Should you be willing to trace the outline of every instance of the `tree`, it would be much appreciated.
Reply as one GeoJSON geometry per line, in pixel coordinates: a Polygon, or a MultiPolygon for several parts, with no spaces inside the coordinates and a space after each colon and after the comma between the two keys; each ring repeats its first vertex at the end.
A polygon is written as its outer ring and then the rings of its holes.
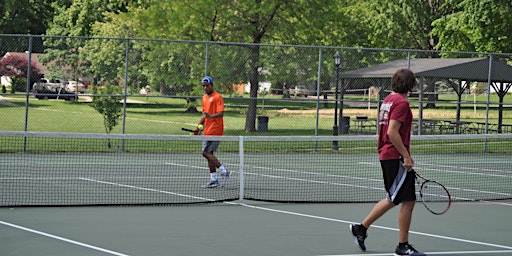
{"type": "MultiPolygon", "coordinates": [[[[88,63],[85,72],[91,76],[113,84],[124,84],[125,76],[125,63],[127,48],[128,46],[128,90],[136,91],[147,85],[147,78],[140,69],[141,55],[141,49],[138,49],[129,39],[123,40],[90,39],[86,41],[80,52],[79,60],[88,63]]],[[[128,13],[122,13],[118,15],[111,13],[105,13],[105,16],[109,22],[96,22],[92,27],[91,33],[105,37],[116,38],[131,37],[135,33],[132,28],[132,21],[127,18],[122,18],[128,13]]]]}
{"type": "Polygon", "coordinates": [[[392,48],[430,50],[435,49],[439,39],[431,33],[433,29],[432,22],[455,11],[456,1],[448,0],[418,0],[414,1],[400,0],[387,0],[383,1],[364,1],[357,6],[360,12],[360,16],[368,25],[369,29],[367,34],[369,41],[365,46],[369,47],[392,48]]]}
{"type": "MultiPolygon", "coordinates": [[[[211,65],[212,69],[206,72],[212,75],[217,74],[230,75],[223,78],[223,84],[217,79],[216,85],[230,86],[241,81],[250,82],[250,100],[246,118],[245,131],[254,133],[256,116],[258,91],[259,83],[262,77],[261,71],[266,69],[265,64],[262,58],[260,44],[265,43],[298,43],[305,44],[328,43],[325,39],[318,35],[331,35],[327,38],[337,38],[331,32],[332,28],[326,29],[327,20],[337,16],[332,13],[338,14],[340,9],[335,0],[327,0],[320,3],[303,0],[292,1],[282,0],[218,0],[212,5],[211,1],[203,0],[182,0],[169,2],[160,2],[149,7],[135,16],[139,21],[138,36],[154,38],[174,38],[220,42],[215,50],[222,48],[222,42],[238,42],[251,44],[238,47],[234,50],[219,51],[217,61],[218,65],[211,65]],[[306,10],[313,19],[307,19],[302,17],[306,10]],[[233,60],[238,61],[237,65],[224,65],[233,60]],[[248,68],[241,71],[240,67],[248,68]]],[[[206,73],[200,69],[205,65],[185,57],[177,57],[185,51],[178,52],[167,49],[163,46],[152,45],[150,49],[158,47],[159,51],[151,59],[161,58],[158,70],[167,69],[173,66],[177,69],[185,67],[182,78],[176,83],[170,83],[177,86],[186,86],[196,84],[196,79],[206,73]],[[175,61],[184,62],[182,66],[175,61]]],[[[168,81],[168,79],[158,79],[158,81],[168,81]]],[[[196,56],[201,56],[205,54],[200,52],[196,56]]],[[[174,49],[181,47],[173,45],[174,49]]],[[[148,78],[152,80],[156,75],[148,78]]],[[[160,72],[161,75],[169,72],[160,72]]]]}
{"type": "MultiPolygon", "coordinates": [[[[25,91],[27,88],[22,86],[26,84],[27,75],[29,65],[28,64],[28,54],[22,53],[9,53],[0,60],[0,76],[7,76],[11,78],[12,85],[11,92],[20,91],[25,91]]],[[[31,61],[31,68],[30,79],[29,83],[31,84],[37,80],[40,76],[38,68],[35,65],[35,61],[33,58],[31,61]]]]}
{"type": "MultiPolygon", "coordinates": [[[[122,13],[127,12],[128,6],[132,3],[138,3],[138,0],[100,0],[96,1],[82,0],[76,0],[69,2],[61,2],[56,2],[52,5],[56,14],[47,31],[47,35],[52,35],[63,36],[63,35],[80,37],[93,35],[93,28],[94,24],[108,20],[107,13],[122,13]]],[[[42,60],[46,63],[52,63],[53,65],[49,67],[51,71],[56,72],[61,71],[67,67],[71,67],[71,73],[66,75],[67,77],[76,78],[76,76],[90,73],[90,64],[88,59],[80,56],[82,49],[87,41],[80,38],[47,38],[44,43],[49,47],[46,56],[42,60]]]]}
{"type": "MultiPolygon", "coordinates": [[[[95,96],[91,105],[91,106],[103,116],[103,122],[106,134],[110,134],[112,130],[118,123],[122,115],[122,110],[123,106],[121,102],[122,98],[121,94],[121,88],[116,86],[112,86],[108,83],[106,83],[103,90],[97,87],[99,86],[94,86],[93,92],[95,96]]],[[[108,139],[108,147],[110,150],[111,146],[110,139],[108,139]]]]}
{"type": "Polygon", "coordinates": [[[447,51],[467,51],[490,52],[512,52],[512,46],[510,42],[512,31],[512,22],[509,13],[512,8],[512,2],[505,0],[486,1],[476,0],[460,0],[459,9],[455,12],[437,19],[433,23],[434,28],[432,34],[440,38],[436,49],[447,51]]]}
{"type": "MultiPolygon", "coordinates": [[[[51,3],[57,0],[2,0],[0,3],[0,34],[33,34],[37,35],[45,33],[48,25],[54,14],[51,3]]],[[[26,38],[18,37],[7,37],[0,39],[0,56],[4,56],[5,52],[13,51],[12,49],[8,49],[8,46],[13,45],[23,48],[15,50],[21,52],[28,50],[28,45],[26,42],[26,38]]],[[[34,38],[32,50],[35,52],[42,52],[42,42],[41,38],[34,38]]]]}

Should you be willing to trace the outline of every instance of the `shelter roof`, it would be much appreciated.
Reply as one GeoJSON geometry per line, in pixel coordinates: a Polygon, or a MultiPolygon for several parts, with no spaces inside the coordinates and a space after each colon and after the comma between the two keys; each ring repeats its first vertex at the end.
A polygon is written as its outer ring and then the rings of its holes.
{"type": "MultiPolygon", "coordinates": [[[[416,58],[410,59],[410,63],[407,59],[402,59],[388,62],[377,65],[359,69],[348,71],[341,73],[342,78],[365,78],[390,79],[398,69],[409,67],[418,77],[445,78],[446,79],[459,79],[469,81],[475,81],[484,82],[488,80],[489,66],[489,58],[483,58],[416,58]]],[[[492,60],[492,76],[491,78],[493,82],[512,82],[512,67],[504,63],[497,60],[492,60]]]]}

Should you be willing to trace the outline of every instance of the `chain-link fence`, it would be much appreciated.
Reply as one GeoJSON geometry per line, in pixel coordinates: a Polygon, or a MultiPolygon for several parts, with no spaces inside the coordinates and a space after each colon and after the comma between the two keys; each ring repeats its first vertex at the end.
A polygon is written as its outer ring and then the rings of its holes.
{"type": "Polygon", "coordinates": [[[284,45],[262,45],[235,43],[123,38],[103,38],[20,35],[0,35],[0,71],[2,86],[0,109],[2,116],[0,130],[23,131],[103,133],[107,129],[108,118],[98,110],[98,102],[102,99],[116,97],[120,102],[115,110],[120,116],[111,133],[152,134],[181,134],[181,128],[194,128],[200,117],[200,100],[203,93],[199,82],[203,75],[213,76],[216,89],[224,95],[226,106],[225,124],[227,135],[251,134],[260,135],[302,135],[375,134],[379,103],[390,91],[389,85],[391,76],[398,68],[411,68],[418,76],[418,89],[409,96],[415,119],[415,134],[476,133],[512,133],[511,96],[507,94],[512,84],[512,67],[508,65],[512,55],[502,54],[449,52],[284,45]],[[109,87],[119,88],[106,94],[109,87]]]}

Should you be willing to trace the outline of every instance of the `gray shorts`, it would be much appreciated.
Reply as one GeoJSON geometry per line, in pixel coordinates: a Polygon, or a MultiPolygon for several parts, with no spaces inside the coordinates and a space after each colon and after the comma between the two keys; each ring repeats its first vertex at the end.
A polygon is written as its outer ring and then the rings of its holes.
{"type": "Polygon", "coordinates": [[[220,143],[220,141],[202,141],[202,152],[215,152],[217,149],[220,143]]]}

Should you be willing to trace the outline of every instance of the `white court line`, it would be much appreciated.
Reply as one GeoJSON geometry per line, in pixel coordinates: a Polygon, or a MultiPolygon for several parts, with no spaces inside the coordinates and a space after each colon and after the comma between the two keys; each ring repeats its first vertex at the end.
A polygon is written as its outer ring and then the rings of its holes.
{"type": "Polygon", "coordinates": [[[121,183],[109,182],[100,180],[85,178],[79,178],[82,180],[94,182],[104,184],[111,185],[128,188],[131,188],[139,190],[155,192],[166,194],[169,194],[183,197],[202,200],[211,201],[215,201],[217,200],[200,197],[189,195],[178,193],[162,190],[140,187],[136,186],[123,184],[121,183]]]}
{"type": "MultiPolygon", "coordinates": [[[[351,184],[345,183],[336,183],[328,181],[319,181],[311,179],[298,178],[294,178],[285,176],[265,174],[261,174],[252,172],[244,171],[245,175],[252,175],[264,177],[268,177],[272,178],[311,183],[325,184],[329,185],[338,186],[352,187],[357,188],[363,188],[375,190],[384,191],[383,187],[374,187],[358,185],[351,184]]],[[[377,182],[381,180],[362,178],[341,175],[323,174],[310,172],[306,172],[286,169],[265,167],[246,165],[246,167],[257,169],[273,170],[283,172],[294,173],[307,174],[326,177],[348,178],[355,179],[364,180],[377,182]]],[[[190,165],[183,164],[169,163],[165,164],[183,167],[195,168],[202,169],[207,169],[209,168],[190,165]]]]}
{"type": "MultiPolygon", "coordinates": [[[[246,204],[244,203],[239,203],[239,205],[244,206],[250,208],[256,209],[273,212],[291,215],[304,217],[329,221],[348,224],[353,224],[353,221],[349,221],[330,218],[312,215],[275,209],[246,204]]],[[[486,246],[509,250],[511,251],[506,251],[512,253],[512,247],[508,246],[495,244],[476,241],[471,240],[445,236],[437,235],[421,232],[411,231],[408,233],[424,236],[454,241],[486,246]]],[[[397,231],[398,233],[399,229],[387,227],[384,226],[372,225],[372,228],[377,228],[386,230],[397,231]]],[[[390,255],[388,254],[377,254],[380,255],[390,255]]],[[[370,254],[363,254],[366,255],[372,255],[370,254]]]]}
{"type": "MultiPolygon", "coordinates": [[[[456,255],[465,254],[476,254],[480,255],[485,254],[506,253],[511,253],[512,251],[508,250],[502,250],[498,251],[464,251],[444,252],[424,252],[428,255],[443,255],[458,254],[456,255]]],[[[362,254],[347,254],[327,255],[315,255],[318,256],[384,256],[395,255],[392,253],[387,253],[369,254],[366,253],[362,254]]]]}
{"type": "MultiPolygon", "coordinates": [[[[269,177],[285,179],[289,180],[309,182],[316,183],[333,185],[338,186],[344,186],[362,188],[366,188],[374,190],[385,190],[381,187],[377,187],[363,186],[351,184],[339,183],[326,182],[322,181],[317,181],[309,179],[305,179],[293,178],[284,176],[270,175],[259,174],[245,171],[245,175],[259,175],[265,177],[269,177]]],[[[319,176],[332,177],[338,177],[354,179],[365,180],[373,182],[382,181],[377,179],[361,178],[355,177],[342,175],[324,174],[292,170],[277,168],[265,167],[246,165],[248,167],[259,169],[270,169],[283,172],[294,173],[310,174],[319,176]]],[[[446,187],[450,190],[456,190],[486,194],[505,196],[512,196],[511,194],[505,193],[500,193],[488,191],[477,190],[454,187],[446,187]]],[[[171,163],[164,163],[167,165],[171,165],[176,166],[193,168],[202,169],[209,169],[204,167],[185,164],[171,163]]],[[[502,203],[503,202],[484,201],[480,201],[483,202],[492,203],[509,206],[512,206],[512,204],[502,203]]],[[[451,197],[454,199],[465,201],[473,201],[475,200],[467,198],[459,197],[451,197]]],[[[374,162],[358,162],[358,164],[367,165],[378,165],[374,162]]],[[[228,165],[236,165],[234,164],[225,164],[228,165]]],[[[441,170],[435,170],[438,171],[443,171],[441,170]]]]}
{"type": "Polygon", "coordinates": [[[26,231],[33,233],[51,238],[69,243],[84,247],[98,251],[100,251],[108,254],[120,256],[129,256],[129,255],[109,250],[98,247],[83,243],[68,239],[54,235],[47,233],[35,230],[17,225],[10,223],[0,221],[0,225],[1,224],[8,226],[26,231]]]}
{"type": "MultiPolygon", "coordinates": [[[[505,176],[503,175],[499,175],[479,173],[461,171],[457,171],[444,169],[433,169],[435,168],[418,167],[417,170],[424,170],[441,172],[448,173],[468,174],[472,174],[480,176],[484,176],[501,177],[499,178],[506,177],[510,177],[510,175],[505,176]]],[[[447,187],[448,190],[456,190],[468,192],[477,192],[475,193],[494,195],[500,196],[511,197],[512,194],[508,193],[505,193],[490,191],[471,189],[455,187],[447,187]]],[[[443,168],[460,168],[456,166],[449,166],[429,164],[416,164],[422,166],[422,165],[433,166],[443,168]]],[[[466,201],[473,201],[475,200],[467,198],[459,197],[452,197],[452,199],[456,199],[466,201]]],[[[375,163],[369,162],[359,162],[359,164],[368,165],[375,165],[375,163]]],[[[471,169],[466,167],[467,168],[462,167],[461,169],[471,169]]],[[[475,168],[473,169],[482,170],[475,168]]],[[[508,204],[503,204],[506,205],[508,204]]]]}
{"type": "Polygon", "coordinates": [[[512,206],[512,203],[507,203],[496,201],[497,202],[493,201],[479,201],[481,202],[491,204],[495,204],[507,206],[512,206]]]}
{"type": "Polygon", "coordinates": [[[209,169],[209,168],[202,166],[197,166],[185,164],[171,163],[167,163],[167,162],[163,164],[168,165],[183,167],[187,167],[201,169],[209,169]]]}
{"type": "MultiPolygon", "coordinates": [[[[129,255],[116,252],[105,249],[87,244],[68,239],[43,232],[31,229],[17,225],[1,221],[0,220],[0,224],[1,224],[23,230],[44,236],[52,238],[77,245],[103,252],[114,255],[121,256],[129,256],[129,255]]],[[[216,201],[213,199],[199,197],[166,191],[134,186],[130,185],[123,184],[104,181],[86,178],[79,178],[79,179],[92,182],[104,184],[112,185],[140,190],[169,194],[201,200],[206,201],[216,201]]],[[[226,204],[237,205],[237,203],[229,202],[223,202],[226,204]]]]}
{"type": "MultiPolygon", "coordinates": [[[[499,248],[503,249],[512,250],[512,247],[482,242],[469,240],[443,236],[425,233],[420,232],[410,231],[410,233],[420,235],[437,238],[456,241],[487,246],[499,248]]],[[[251,208],[281,213],[312,218],[325,220],[350,224],[355,222],[322,217],[311,215],[285,211],[268,208],[255,206],[242,203],[238,205],[240,205],[251,208]]],[[[399,231],[398,229],[381,226],[371,226],[373,227],[395,231],[399,231]]],[[[171,165],[184,166],[198,168],[202,167],[187,165],[167,163],[171,165]]],[[[298,171],[287,170],[283,169],[279,169],[279,171],[289,172],[293,172],[297,173],[298,171]]],[[[291,179],[295,179],[295,178],[276,176],[274,177],[278,178],[291,179]]],[[[450,252],[446,253],[445,252],[441,253],[428,253],[431,254],[450,254],[450,252]]],[[[500,253],[503,252],[511,253],[512,251],[495,251],[500,253]]],[[[251,166],[249,167],[256,168],[260,168],[264,169],[264,167],[251,166]]],[[[478,252],[468,252],[467,254],[478,254],[478,252]]],[[[377,254],[380,255],[390,255],[388,254],[377,254]]],[[[234,204],[233,202],[229,202],[230,204],[234,204]]],[[[372,255],[370,254],[363,254],[366,255],[372,255]]],[[[334,185],[339,185],[338,183],[334,185]]]]}
{"type": "MultiPolygon", "coordinates": [[[[349,221],[330,218],[312,215],[286,211],[256,206],[243,203],[225,202],[225,204],[238,205],[250,208],[291,215],[299,216],[316,219],[348,224],[354,223],[353,221],[349,221]]],[[[487,246],[510,250],[502,252],[512,252],[512,247],[501,245],[456,238],[425,233],[422,232],[410,231],[411,234],[414,234],[431,237],[449,240],[474,244],[487,246]]],[[[84,180],[100,183],[142,190],[176,195],[198,199],[205,200],[214,200],[211,199],[176,193],[162,190],[158,190],[146,188],[123,184],[91,179],[81,178],[84,180]]],[[[55,236],[45,233],[29,229],[16,225],[3,222],[0,221],[0,224],[2,224],[18,228],[46,236],[94,249],[104,251],[116,255],[124,256],[125,254],[110,251],[97,247],[55,236]]],[[[377,228],[394,231],[398,231],[399,229],[375,225],[372,228],[377,228]]],[[[374,254],[377,255],[390,255],[388,254],[374,254]]],[[[431,254],[438,254],[436,253],[428,253],[431,254]]],[[[369,254],[363,254],[368,256],[369,254]]]]}

